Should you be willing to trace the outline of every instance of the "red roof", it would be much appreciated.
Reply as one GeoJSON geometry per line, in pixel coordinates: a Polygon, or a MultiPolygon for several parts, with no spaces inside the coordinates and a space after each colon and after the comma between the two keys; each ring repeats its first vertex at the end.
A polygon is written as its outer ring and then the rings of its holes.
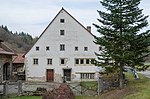
{"type": "Polygon", "coordinates": [[[25,58],[24,55],[25,54],[17,54],[17,56],[13,56],[13,63],[24,63],[25,58]]]}

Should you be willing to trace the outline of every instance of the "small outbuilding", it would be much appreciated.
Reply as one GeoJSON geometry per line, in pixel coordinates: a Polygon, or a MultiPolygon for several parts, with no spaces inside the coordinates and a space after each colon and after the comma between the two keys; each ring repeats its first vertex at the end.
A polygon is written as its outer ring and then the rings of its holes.
{"type": "Polygon", "coordinates": [[[16,55],[18,56],[13,56],[13,73],[16,80],[25,80],[25,73],[24,62],[25,58],[23,53],[19,54],[16,55]]]}
{"type": "Polygon", "coordinates": [[[0,40],[0,82],[2,82],[8,80],[12,80],[13,78],[13,77],[12,70],[13,72],[12,63],[12,57],[16,55],[13,51],[14,50],[12,50],[5,44],[3,40],[0,40]]]}

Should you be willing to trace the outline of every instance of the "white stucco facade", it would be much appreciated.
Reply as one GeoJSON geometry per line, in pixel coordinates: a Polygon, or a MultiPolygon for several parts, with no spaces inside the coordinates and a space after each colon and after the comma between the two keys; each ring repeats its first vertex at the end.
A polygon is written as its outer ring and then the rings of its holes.
{"type": "Polygon", "coordinates": [[[91,60],[96,58],[96,57],[94,53],[99,51],[99,46],[95,44],[94,43],[94,36],[85,28],[74,18],[65,10],[62,8],[60,11],[52,21],[47,27],[41,35],[38,40],[35,44],[25,56],[26,72],[27,81],[47,81],[49,76],[46,75],[51,75],[50,79],[55,82],[62,82],[64,78],[66,80],[65,75],[70,75],[70,81],[80,81],[82,77],[82,80],[92,80],[96,79],[96,66],[95,66],[88,62],[88,60],[91,61],[91,60]],[[59,50],[61,45],[63,45],[64,49],[63,51],[59,50]],[[47,61],[50,58],[52,63],[48,64],[47,61]],[[48,70],[52,70],[53,74],[51,73],[47,74],[48,70]],[[37,59],[38,63],[36,64],[34,63],[34,59],[37,59]],[[65,31],[63,33],[65,34],[61,35],[60,32],[61,30],[65,31]],[[61,64],[61,59],[64,59],[64,64],[61,64]],[[61,19],[65,20],[63,21],[65,22],[60,22],[61,19]],[[93,77],[94,74],[94,79],[93,77]]]}

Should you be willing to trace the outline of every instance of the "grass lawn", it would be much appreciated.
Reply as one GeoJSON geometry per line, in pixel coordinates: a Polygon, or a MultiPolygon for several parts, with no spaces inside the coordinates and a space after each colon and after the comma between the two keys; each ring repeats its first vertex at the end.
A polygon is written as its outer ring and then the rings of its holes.
{"type": "Polygon", "coordinates": [[[6,99],[42,99],[42,97],[40,96],[23,96],[19,97],[9,98],[6,99]]]}
{"type": "Polygon", "coordinates": [[[126,76],[129,80],[128,84],[122,89],[116,89],[109,92],[105,93],[98,98],[103,99],[150,99],[150,93],[149,95],[150,89],[150,79],[145,77],[145,76],[139,74],[140,78],[139,80],[135,80],[133,76],[130,74],[126,74],[126,76]]]}
{"type": "MultiPolygon", "coordinates": [[[[129,80],[128,84],[122,89],[118,89],[112,90],[108,92],[104,93],[100,96],[99,97],[97,96],[98,97],[82,96],[76,96],[75,99],[150,99],[150,79],[145,77],[141,75],[140,76],[139,74],[140,78],[139,80],[134,80],[133,76],[129,74],[126,74],[126,75],[129,80]]],[[[10,99],[41,99],[41,97],[37,97],[33,96],[34,97],[28,96],[22,96],[24,97],[12,98],[7,98],[10,99]]]]}

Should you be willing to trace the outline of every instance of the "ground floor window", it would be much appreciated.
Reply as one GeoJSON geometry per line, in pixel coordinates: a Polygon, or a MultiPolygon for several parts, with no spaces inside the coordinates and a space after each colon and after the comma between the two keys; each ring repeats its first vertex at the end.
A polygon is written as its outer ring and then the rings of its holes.
{"type": "Polygon", "coordinates": [[[95,73],[81,73],[81,79],[94,79],[95,75],[95,73]]]}
{"type": "Polygon", "coordinates": [[[93,65],[93,63],[95,59],[93,58],[75,58],[75,65],[85,65],[89,66],[93,65]]]}

